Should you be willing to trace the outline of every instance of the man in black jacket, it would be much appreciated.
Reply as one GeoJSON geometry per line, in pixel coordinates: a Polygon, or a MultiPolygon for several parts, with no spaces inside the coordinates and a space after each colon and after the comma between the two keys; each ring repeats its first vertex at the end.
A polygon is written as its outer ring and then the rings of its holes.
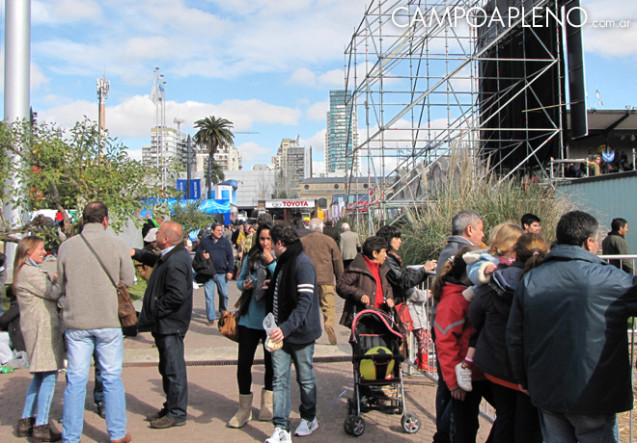
{"type": "Polygon", "coordinates": [[[174,222],[166,221],[159,228],[156,241],[162,255],[156,255],[138,250],[134,258],[146,263],[155,262],[153,271],[149,280],[143,301],[143,306],[139,321],[139,331],[151,331],[159,353],[159,371],[162,377],[166,400],[161,410],[146,417],[152,428],[160,429],[185,425],[188,393],[186,369],[184,355],[184,338],[190,324],[193,302],[193,285],[191,257],[183,245],[183,231],[180,225],[174,222]]]}
{"type": "Polygon", "coordinates": [[[632,409],[633,403],[631,376],[631,366],[628,355],[627,328],[627,317],[637,315],[637,279],[598,258],[596,254],[599,247],[598,223],[591,215],[580,211],[574,211],[563,215],[558,223],[556,234],[557,242],[542,264],[528,272],[516,289],[507,326],[507,346],[515,378],[529,391],[531,401],[540,411],[540,423],[546,443],[570,441],[593,442],[615,442],[616,413],[632,409]]]}

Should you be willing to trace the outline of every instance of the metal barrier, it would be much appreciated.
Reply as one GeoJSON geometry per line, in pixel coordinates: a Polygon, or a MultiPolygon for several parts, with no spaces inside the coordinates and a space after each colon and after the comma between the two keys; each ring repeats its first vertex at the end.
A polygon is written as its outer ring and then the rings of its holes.
{"type": "MultiPolygon", "coordinates": [[[[438,381],[438,376],[436,368],[437,362],[436,357],[435,346],[431,338],[427,344],[428,361],[426,370],[420,370],[423,374],[434,381],[438,381]]],[[[635,331],[637,331],[637,317],[633,317],[631,328],[627,330],[630,346],[629,352],[633,375],[632,380],[634,385],[637,376],[637,372],[635,368],[635,331]]],[[[607,261],[618,260],[617,267],[621,268],[623,264],[630,262],[634,275],[637,268],[637,255],[599,255],[600,258],[607,261]]],[[[417,351],[417,340],[413,333],[410,333],[409,350],[408,373],[410,376],[419,370],[416,365],[417,351]]],[[[495,409],[484,400],[483,400],[480,406],[480,414],[484,417],[492,422],[495,420],[495,409]]],[[[634,441],[634,434],[635,430],[633,424],[634,412],[632,409],[629,413],[628,442],[634,441]]],[[[432,326],[433,300],[431,296],[427,303],[427,312],[428,318],[427,327],[430,332],[432,326]]],[[[433,277],[431,276],[419,287],[422,289],[430,289],[433,283],[433,277]]],[[[620,429],[620,440],[623,435],[620,429]]]]}

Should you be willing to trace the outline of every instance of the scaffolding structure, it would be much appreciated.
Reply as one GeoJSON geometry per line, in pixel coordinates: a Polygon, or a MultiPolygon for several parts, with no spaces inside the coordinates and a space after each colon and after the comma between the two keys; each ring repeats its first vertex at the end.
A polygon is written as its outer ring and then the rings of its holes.
{"type": "Polygon", "coordinates": [[[350,155],[358,156],[362,171],[350,170],[348,194],[358,196],[356,176],[368,176],[368,202],[350,202],[350,210],[358,213],[363,211],[381,221],[391,218],[391,211],[417,205],[426,197],[428,182],[444,180],[444,159],[454,147],[467,149],[470,155],[477,155],[504,179],[512,174],[541,175],[550,157],[564,158],[563,124],[564,114],[562,31],[561,26],[527,27],[534,7],[549,11],[559,18],[561,7],[556,0],[435,0],[419,1],[397,0],[372,0],[345,51],[345,85],[348,109],[357,111],[359,124],[359,142],[350,155]],[[480,10],[490,14],[502,6],[518,8],[520,18],[504,16],[505,25],[473,26],[480,23],[480,10]],[[454,16],[472,10],[478,14],[472,18],[454,21],[454,16]]]}

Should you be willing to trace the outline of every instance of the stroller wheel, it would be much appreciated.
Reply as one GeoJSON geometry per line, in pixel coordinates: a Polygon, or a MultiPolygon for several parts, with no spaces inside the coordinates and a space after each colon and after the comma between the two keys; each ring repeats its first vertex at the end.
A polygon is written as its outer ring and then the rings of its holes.
{"type": "Polygon", "coordinates": [[[364,420],[361,416],[349,415],[344,424],[344,429],[346,433],[357,437],[361,436],[364,432],[365,428],[365,424],[364,420]]]}
{"type": "Polygon", "coordinates": [[[412,434],[418,432],[421,426],[421,422],[417,415],[413,413],[407,413],[401,417],[401,425],[403,429],[406,433],[412,434]]]}

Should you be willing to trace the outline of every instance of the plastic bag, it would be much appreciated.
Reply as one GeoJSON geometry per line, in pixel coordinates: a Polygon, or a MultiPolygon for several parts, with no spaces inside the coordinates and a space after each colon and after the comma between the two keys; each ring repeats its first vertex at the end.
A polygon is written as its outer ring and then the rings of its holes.
{"type": "Polygon", "coordinates": [[[13,358],[14,358],[14,354],[10,346],[11,342],[8,332],[2,331],[0,334],[0,363],[3,365],[13,358]]]}
{"type": "Polygon", "coordinates": [[[14,351],[14,357],[7,362],[6,362],[5,366],[10,367],[17,369],[23,369],[28,368],[28,359],[27,355],[25,351],[14,351]]]}
{"type": "Polygon", "coordinates": [[[270,337],[270,335],[277,327],[274,317],[272,313],[268,313],[264,319],[262,324],[266,332],[267,338],[265,343],[265,347],[267,351],[272,352],[282,348],[283,344],[283,341],[277,343],[273,341],[270,337]]]}

